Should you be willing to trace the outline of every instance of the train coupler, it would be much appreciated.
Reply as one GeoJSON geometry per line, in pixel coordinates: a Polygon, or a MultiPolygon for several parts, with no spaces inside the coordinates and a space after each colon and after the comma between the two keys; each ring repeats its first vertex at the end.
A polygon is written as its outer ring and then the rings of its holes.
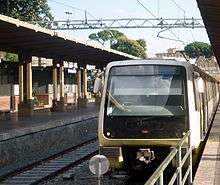
{"type": "Polygon", "coordinates": [[[149,149],[139,149],[137,152],[136,159],[147,164],[148,164],[155,159],[154,151],[153,151],[148,148],[149,149]]]}

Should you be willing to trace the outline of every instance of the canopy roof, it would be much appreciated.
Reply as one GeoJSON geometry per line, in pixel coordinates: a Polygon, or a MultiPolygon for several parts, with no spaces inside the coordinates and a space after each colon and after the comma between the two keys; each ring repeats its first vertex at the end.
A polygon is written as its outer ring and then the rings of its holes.
{"type": "Polygon", "coordinates": [[[220,63],[220,23],[219,25],[220,17],[220,0],[197,0],[198,6],[200,10],[205,26],[211,43],[216,57],[219,65],[220,63]]]}
{"type": "Polygon", "coordinates": [[[98,47],[94,45],[88,44],[86,42],[80,41],[75,38],[47,29],[34,25],[15,19],[2,15],[0,15],[0,51],[10,52],[15,53],[27,53],[33,56],[55,59],[63,60],[67,61],[76,62],[82,65],[88,64],[100,66],[105,66],[109,62],[119,60],[134,59],[138,58],[121,52],[119,52],[111,49],[107,49],[103,47],[98,47]]]}

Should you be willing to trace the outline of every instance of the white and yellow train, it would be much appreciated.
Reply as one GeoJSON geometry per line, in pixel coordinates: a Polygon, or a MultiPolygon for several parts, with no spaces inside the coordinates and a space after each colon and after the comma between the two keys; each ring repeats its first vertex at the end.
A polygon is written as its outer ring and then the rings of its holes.
{"type": "Polygon", "coordinates": [[[191,132],[191,145],[194,149],[198,149],[205,137],[209,128],[219,102],[219,83],[212,77],[188,62],[184,62],[173,60],[150,59],[146,60],[139,60],[117,61],[108,64],[106,68],[98,125],[98,134],[100,145],[100,152],[110,160],[110,164],[113,169],[127,167],[135,169],[142,165],[146,165],[153,162],[169,152],[171,146],[175,146],[180,139],[189,129],[191,132]]]}

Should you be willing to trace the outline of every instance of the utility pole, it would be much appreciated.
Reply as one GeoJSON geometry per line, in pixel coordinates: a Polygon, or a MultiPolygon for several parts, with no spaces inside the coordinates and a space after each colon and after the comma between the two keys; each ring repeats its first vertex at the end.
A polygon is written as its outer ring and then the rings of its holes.
{"type": "Polygon", "coordinates": [[[65,12],[68,17],[67,20],[67,24],[66,25],[68,29],[70,25],[70,15],[72,15],[72,13],[67,11],[68,12],[65,12]]]}

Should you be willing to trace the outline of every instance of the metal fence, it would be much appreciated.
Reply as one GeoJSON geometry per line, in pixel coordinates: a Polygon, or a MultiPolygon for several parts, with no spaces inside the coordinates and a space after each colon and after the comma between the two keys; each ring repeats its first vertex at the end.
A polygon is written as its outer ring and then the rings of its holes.
{"type": "Polygon", "coordinates": [[[178,143],[176,147],[172,148],[171,152],[169,154],[144,185],[155,185],[153,184],[160,185],[164,185],[164,172],[167,168],[170,163],[174,160],[176,160],[176,163],[177,167],[175,171],[170,179],[166,184],[170,185],[177,184],[177,185],[192,184],[192,148],[190,145],[190,131],[188,131],[184,136],[178,143]],[[183,148],[185,150],[184,154],[182,157],[183,152],[183,148]],[[184,171],[184,175],[183,172],[183,170],[184,171]],[[184,166],[184,170],[183,169],[184,166]]]}

